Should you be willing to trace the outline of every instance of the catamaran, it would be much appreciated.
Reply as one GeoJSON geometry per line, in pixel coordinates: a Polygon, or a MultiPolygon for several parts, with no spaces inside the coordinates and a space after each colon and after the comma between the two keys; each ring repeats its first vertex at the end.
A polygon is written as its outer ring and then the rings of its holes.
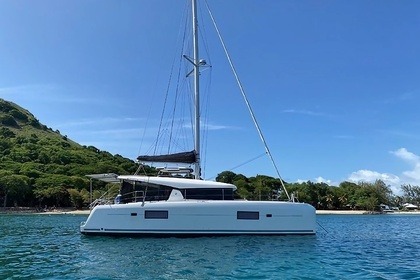
{"type": "MultiPolygon", "coordinates": [[[[312,235],[316,233],[316,217],[315,208],[308,204],[297,202],[286,193],[290,201],[252,201],[235,199],[236,185],[201,179],[200,126],[200,103],[199,68],[206,62],[199,59],[197,15],[197,0],[192,0],[192,8],[193,58],[185,57],[193,64],[194,88],[194,151],[179,153],[169,155],[147,156],[139,156],[138,160],[142,162],[157,162],[182,163],[191,164],[193,168],[165,168],[160,170],[160,176],[126,175],[104,174],[90,177],[109,182],[121,182],[120,191],[112,204],[98,205],[92,209],[86,221],[80,225],[80,233],[88,235],[128,235],[151,236],[190,236],[213,235],[312,235]]],[[[256,125],[262,139],[262,134],[256,125]]],[[[271,156],[267,147],[266,152],[271,156]]]]}

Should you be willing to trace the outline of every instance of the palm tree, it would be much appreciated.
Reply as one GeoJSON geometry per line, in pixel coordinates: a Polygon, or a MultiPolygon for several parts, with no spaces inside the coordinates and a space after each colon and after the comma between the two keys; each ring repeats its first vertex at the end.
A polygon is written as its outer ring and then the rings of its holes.
{"type": "Polygon", "coordinates": [[[333,207],[333,204],[334,198],[333,194],[328,194],[327,196],[326,194],[325,200],[327,204],[327,208],[330,209],[334,208],[333,207]]]}
{"type": "Polygon", "coordinates": [[[345,207],[347,204],[348,199],[347,199],[346,195],[343,195],[338,198],[338,199],[340,203],[340,208],[345,208],[345,207]]]}

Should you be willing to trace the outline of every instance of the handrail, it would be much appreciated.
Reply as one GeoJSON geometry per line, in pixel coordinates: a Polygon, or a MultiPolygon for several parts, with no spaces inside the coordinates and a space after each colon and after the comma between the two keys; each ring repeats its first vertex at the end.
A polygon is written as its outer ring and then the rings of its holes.
{"type": "Polygon", "coordinates": [[[108,198],[104,197],[108,195],[109,191],[109,190],[107,191],[101,195],[102,196],[96,199],[89,205],[89,209],[92,209],[98,205],[105,205],[112,204],[112,200],[108,198]]]}
{"type": "Polygon", "coordinates": [[[98,205],[107,205],[112,204],[112,201],[109,199],[98,198],[96,199],[89,205],[89,209],[92,209],[98,205]]]}

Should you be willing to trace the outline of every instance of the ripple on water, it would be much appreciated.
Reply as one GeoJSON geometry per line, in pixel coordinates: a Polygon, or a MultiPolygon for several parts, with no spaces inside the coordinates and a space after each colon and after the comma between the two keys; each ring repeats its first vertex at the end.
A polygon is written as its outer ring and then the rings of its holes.
{"type": "Polygon", "coordinates": [[[0,279],[90,279],[94,280],[119,279],[304,279],[414,279],[420,275],[420,264],[413,256],[418,256],[420,252],[420,216],[332,216],[324,215],[318,217],[318,222],[329,232],[319,229],[317,236],[249,236],[201,238],[122,238],[81,236],[78,231],[78,226],[85,216],[58,215],[49,216],[33,215],[2,215],[0,219],[2,247],[0,245],[0,279]]]}

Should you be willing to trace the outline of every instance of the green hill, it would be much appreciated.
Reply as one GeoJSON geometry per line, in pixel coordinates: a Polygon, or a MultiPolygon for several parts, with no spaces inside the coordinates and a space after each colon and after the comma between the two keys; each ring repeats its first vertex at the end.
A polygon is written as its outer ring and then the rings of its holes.
{"type": "MultiPolygon", "coordinates": [[[[108,152],[100,150],[92,146],[82,146],[56,131],[40,123],[38,119],[28,111],[13,103],[0,99],[0,206],[51,206],[64,207],[73,206],[80,207],[87,204],[89,200],[89,179],[84,175],[98,173],[132,174],[137,170],[136,162],[118,155],[113,155],[108,152]]],[[[96,197],[101,192],[101,188],[107,188],[102,184],[95,181],[96,197]]]]}
{"type": "MultiPolygon", "coordinates": [[[[82,146],[41,123],[33,114],[13,103],[0,99],[0,206],[65,207],[87,207],[90,200],[90,182],[86,175],[100,173],[133,174],[138,167],[135,162],[119,155],[114,155],[91,146],[82,146]]],[[[305,182],[301,183],[285,183],[290,193],[299,194],[299,200],[311,204],[318,209],[345,209],[349,207],[373,211],[380,203],[398,207],[403,202],[419,203],[419,187],[409,185],[403,186],[404,197],[397,197],[383,181],[378,180],[373,183],[359,182],[358,184],[350,182],[341,182],[338,187],[329,186],[324,183],[305,182]]],[[[280,180],[262,175],[248,178],[241,174],[236,174],[230,171],[223,171],[216,177],[217,181],[235,184],[238,188],[238,195],[249,200],[269,200],[278,198],[285,199],[285,194],[277,191],[281,188],[280,180]]],[[[118,192],[118,186],[103,183],[98,181],[93,181],[93,199],[99,198],[104,192],[110,193],[110,198],[118,192]]],[[[155,169],[146,167],[149,174],[155,174],[155,169]]]]}

